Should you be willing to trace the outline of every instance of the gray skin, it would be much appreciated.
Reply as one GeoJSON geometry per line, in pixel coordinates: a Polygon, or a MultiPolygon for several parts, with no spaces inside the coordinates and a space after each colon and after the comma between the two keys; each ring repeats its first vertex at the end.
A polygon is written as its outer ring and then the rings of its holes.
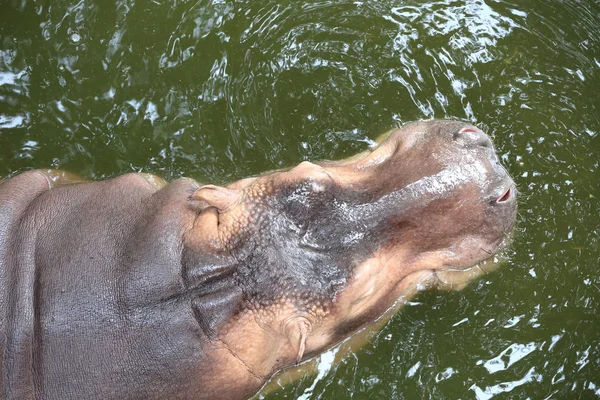
{"type": "Polygon", "coordinates": [[[489,137],[473,126],[457,121],[430,121],[410,124],[394,131],[376,148],[340,162],[303,163],[292,169],[275,171],[220,187],[183,179],[167,184],[152,175],[130,174],[101,182],[80,182],[60,171],[28,171],[0,184],[0,386],[3,399],[166,399],[242,399],[253,395],[276,371],[316,355],[376,320],[414,283],[433,279],[442,272],[465,269],[487,258],[503,244],[513,228],[516,212],[516,193],[513,181],[498,161],[489,137]]]}

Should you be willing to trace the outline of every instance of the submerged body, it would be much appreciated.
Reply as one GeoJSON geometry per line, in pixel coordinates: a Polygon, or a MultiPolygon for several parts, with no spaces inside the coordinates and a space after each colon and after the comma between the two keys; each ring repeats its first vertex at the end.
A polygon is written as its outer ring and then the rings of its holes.
{"type": "Polygon", "coordinates": [[[433,121],[411,124],[394,131],[378,148],[341,162],[303,163],[293,168],[239,181],[225,187],[203,185],[186,178],[168,184],[150,175],[130,174],[102,182],[77,183],[61,172],[28,171],[0,184],[0,351],[2,370],[0,382],[3,398],[152,398],[229,399],[246,398],[256,392],[272,374],[322,351],[376,320],[416,282],[430,282],[448,271],[462,270],[490,256],[512,230],[516,213],[515,184],[499,164],[488,136],[473,126],[455,121],[433,121]]]}

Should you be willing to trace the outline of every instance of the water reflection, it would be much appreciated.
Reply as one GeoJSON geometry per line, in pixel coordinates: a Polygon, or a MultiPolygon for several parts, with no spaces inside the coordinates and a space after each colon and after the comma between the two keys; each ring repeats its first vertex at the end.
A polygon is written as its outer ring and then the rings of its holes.
{"type": "Polygon", "coordinates": [[[539,382],[542,380],[542,376],[536,372],[534,368],[530,368],[522,378],[514,381],[503,382],[493,386],[486,387],[483,389],[474,384],[471,388],[475,393],[477,400],[487,400],[497,396],[499,394],[512,392],[515,388],[533,382],[539,382]]]}
{"type": "Polygon", "coordinates": [[[536,344],[532,342],[533,343],[521,344],[513,343],[501,352],[498,356],[486,361],[479,361],[476,365],[482,365],[490,374],[510,368],[512,364],[520,360],[532,352],[536,350],[536,344]]]}

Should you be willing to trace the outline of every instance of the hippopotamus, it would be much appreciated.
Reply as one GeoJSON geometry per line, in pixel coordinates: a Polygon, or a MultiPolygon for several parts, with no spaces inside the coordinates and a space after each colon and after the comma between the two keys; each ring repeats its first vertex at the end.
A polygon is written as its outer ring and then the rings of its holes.
{"type": "Polygon", "coordinates": [[[328,349],[378,319],[416,282],[433,282],[445,272],[463,270],[488,258],[506,243],[512,232],[517,208],[515,184],[499,161],[489,137],[478,128],[465,122],[432,120],[412,123],[392,131],[374,148],[342,161],[303,162],[293,168],[277,170],[222,186],[202,184],[184,177],[169,184],[154,175],[131,173],[100,182],[87,182],[58,170],[33,170],[18,174],[0,184],[0,324],[1,391],[5,399],[242,399],[254,395],[274,373],[328,349]]]}

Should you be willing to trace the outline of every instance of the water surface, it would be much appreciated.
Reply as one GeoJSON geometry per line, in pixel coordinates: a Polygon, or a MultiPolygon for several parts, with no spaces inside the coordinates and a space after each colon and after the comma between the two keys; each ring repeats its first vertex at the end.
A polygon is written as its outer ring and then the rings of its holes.
{"type": "Polygon", "coordinates": [[[0,178],[33,168],[61,168],[91,179],[102,179],[132,171],[146,171],[171,179],[186,175],[205,182],[220,183],[307,160],[344,158],[368,147],[368,143],[386,130],[416,119],[457,118],[476,123],[493,136],[498,152],[520,188],[520,213],[516,240],[504,266],[458,293],[424,293],[392,319],[371,343],[336,366],[329,363],[336,349],[319,358],[319,372],[265,396],[270,399],[381,399],[600,398],[600,253],[599,249],[600,53],[600,4],[593,0],[306,1],[60,0],[4,0],[0,17],[0,178]]]}

